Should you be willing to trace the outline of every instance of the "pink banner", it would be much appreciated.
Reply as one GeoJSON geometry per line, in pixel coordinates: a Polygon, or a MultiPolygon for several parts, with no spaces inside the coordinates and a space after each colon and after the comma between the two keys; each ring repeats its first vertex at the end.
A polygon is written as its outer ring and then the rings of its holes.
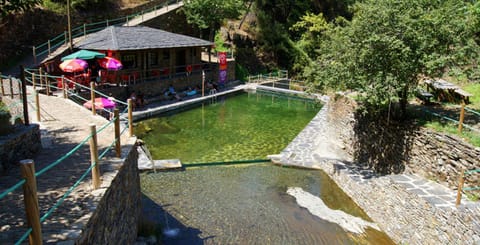
{"type": "Polygon", "coordinates": [[[219,70],[227,70],[227,53],[225,52],[218,52],[219,66],[219,70]]]}

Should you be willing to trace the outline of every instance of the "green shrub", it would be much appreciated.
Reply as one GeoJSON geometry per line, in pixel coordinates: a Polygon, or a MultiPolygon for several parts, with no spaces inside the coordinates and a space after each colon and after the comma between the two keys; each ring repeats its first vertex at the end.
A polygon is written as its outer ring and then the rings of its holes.
{"type": "Polygon", "coordinates": [[[6,135],[12,132],[13,131],[13,127],[10,121],[11,117],[11,115],[8,109],[4,104],[0,102],[0,135],[6,135]]]}
{"type": "Polygon", "coordinates": [[[247,69],[238,63],[236,61],[235,75],[237,80],[242,80],[240,81],[246,82],[248,78],[248,73],[247,69]]]}

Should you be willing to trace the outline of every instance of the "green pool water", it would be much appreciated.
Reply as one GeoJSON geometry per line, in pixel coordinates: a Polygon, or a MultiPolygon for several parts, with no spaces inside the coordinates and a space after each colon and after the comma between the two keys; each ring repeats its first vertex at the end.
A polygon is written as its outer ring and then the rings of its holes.
{"type": "MultiPolygon", "coordinates": [[[[308,192],[321,198],[329,208],[341,210],[351,215],[369,220],[368,216],[322,171],[281,167],[268,163],[259,164],[223,165],[188,167],[184,171],[166,172],[146,172],[141,174],[141,185],[144,196],[143,205],[144,218],[160,225],[163,230],[178,229],[178,234],[173,237],[163,235],[162,244],[393,244],[384,233],[371,229],[360,235],[353,234],[345,231],[338,225],[321,219],[298,205],[293,197],[286,193],[288,187],[299,187],[308,192]]],[[[144,120],[137,125],[136,132],[146,143],[154,159],[167,159],[176,158],[188,163],[199,163],[244,160],[251,159],[262,159],[269,154],[278,154],[308,123],[318,112],[322,105],[313,103],[263,94],[243,94],[225,99],[219,99],[217,103],[203,106],[172,115],[144,120]]]]}
{"type": "Polygon", "coordinates": [[[184,112],[168,116],[154,118],[142,121],[135,128],[136,134],[145,141],[154,159],[179,159],[184,163],[212,162],[242,160],[265,159],[267,155],[280,153],[288,144],[315,115],[321,108],[320,104],[297,99],[280,98],[270,95],[257,93],[253,94],[244,93],[227,99],[218,98],[216,103],[205,106],[201,106],[184,112]]]}

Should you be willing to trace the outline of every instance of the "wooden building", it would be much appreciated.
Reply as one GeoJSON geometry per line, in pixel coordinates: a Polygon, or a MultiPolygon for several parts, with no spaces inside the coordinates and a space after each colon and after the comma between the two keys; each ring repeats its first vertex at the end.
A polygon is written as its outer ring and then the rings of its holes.
{"type": "Polygon", "coordinates": [[[80,49],[85,49],[98,51],[104,53],[108,56],[116,58],[121,61],[123,65],[123,69],[117,72],[109,72],[108,76],[109,82],[134,83],[144,81],[172,79],[183,76],[201,76],[203,70],[209,72],[211,68],[208,61],[202,63],[202,51],[209,50],[213,46],[212,42],[192,37],[143,26],[123,27],[125,26],[112,26],[93,34],[88,35],[85,40],[81,41],[76,47],[80,49]]]}

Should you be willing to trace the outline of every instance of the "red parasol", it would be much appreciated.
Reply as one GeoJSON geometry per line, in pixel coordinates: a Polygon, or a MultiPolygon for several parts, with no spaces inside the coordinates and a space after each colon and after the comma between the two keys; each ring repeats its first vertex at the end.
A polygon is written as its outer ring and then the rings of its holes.
{"type": "Polygon", "coordinates": [[[62,71],[67,72],[79,72],[83,71],[88,67],[88,63],[86,61],[79,59],[70,59],[62,62],[59,66],[62,71]]]}
{"type": "Polygon", "coordinates": [[[123,68],[123,67],[122,63],[118,60],[114,58],[110,57],[103,57],[105,58],[98,59],[98,62],[101,67],[106,69],[109,70],[119,70],[123,68]]]}

